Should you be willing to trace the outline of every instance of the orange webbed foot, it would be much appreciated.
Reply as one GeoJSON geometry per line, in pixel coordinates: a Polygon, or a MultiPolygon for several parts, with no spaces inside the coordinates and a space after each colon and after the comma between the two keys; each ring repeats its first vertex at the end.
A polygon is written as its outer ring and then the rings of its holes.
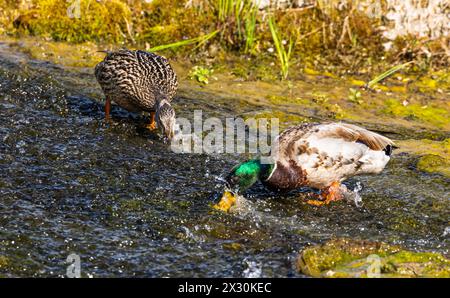
{"type": "Polygon", "coordinates": [[[157,129],[156,123],[154,122],[150,123],[149,123],[145,125],[145,128],[150,129],[148,130],[152,131],[157,129]]]}
{"type": "Polygon", "coordinates": [[[318,206],[328,205],[330,202],[335,201],[342,200],[343,196],[340,189],[340,183],[338,182],[333,182],[329,187],[321,191],[323,192],[319,195],[320,199],[316,200],[308,200],[307,203],[311,205],[318,206]]]}
{"type": "Polygon", "coordinates": [[[157,129],[155,118],[155,112],[151,112],[150,115],[150,123],[149,123],[144,127],[150,130],[151,131],[155,130],[156,129],[157,129]]]}

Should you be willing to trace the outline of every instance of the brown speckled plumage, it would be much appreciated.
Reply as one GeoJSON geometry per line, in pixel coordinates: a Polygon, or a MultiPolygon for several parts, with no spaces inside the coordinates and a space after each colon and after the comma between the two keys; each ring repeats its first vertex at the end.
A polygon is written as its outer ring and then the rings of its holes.
{"type": "Polygon", "coordinates": [[[269,179],[262,181],[265,186],[270,189],[276,191],[284,191],[294,189],[308,184],[306,172],[293,160],[290,160],[287,166],[280,162],[277,162],[276,169],[272,174],[269,179]]]}
{"type": "Polygon", "coordinates": [[[355,125],[343,123],[308,123],[288,128],[280,134],[272,145],[270,157],[255,159],[244,162],[234,167],[225,179],[227,188],[232,192],[236,193],[243,192],[259,180],[269,189],[280,191],[287,191],[301,187],[306,186],[322,190],[317,200],[308,200],[308,204],[320,206],[343,198],[343,192],[340,183],[350,177],[361,174],[377,174],[382,171],[390,159],[394,143],[388,138],[355,125]]]}
{"type": "Polygon", "coordinates": [[[95,75],[105,95],[120,106],[130,111],[136,112],[143,111],[151,112],[156,110],[156,106],[157,100],[165,100],[170,102],[176,94],[178,83],[176,75],[169,63],[165,58],[152,53],[141,51],[132,51],[123,49],[115,52],[108,52],[104,60],[95,67],[95,75]]]}
{"type": "Polygon", "coordinates": [[[270,178],[263,182],[272,188],[276,187],[287,190],[296,188],[302,185],[320,188],[324,188],[336,181],[340,182],[354,175],[362,174],[379,173],[384,167],[388,161],[394,144],[390,139],[355,125],[343,123],[308,123],[292,127],[287,129],[280,134],[274,147],[274,161],[276,166],[270,178]]]}

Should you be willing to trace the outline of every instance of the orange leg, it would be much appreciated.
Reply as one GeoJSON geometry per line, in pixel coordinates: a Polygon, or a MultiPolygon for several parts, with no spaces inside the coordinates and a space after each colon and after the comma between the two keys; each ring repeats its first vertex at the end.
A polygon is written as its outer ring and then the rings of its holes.
{"type": "Polygon", "coordinates": [[[110,119],[110,114],[111,106],[111,102],[109,98],[106,98],[105,107],[105,118],[108,122],[110,119]]]}
{"type": "Polygon", "coordinates": [[[146,125],[146,128],[150,130],[155,130],[156,128],[155,116],[155,112],[150,112],[150,123],[146,125]]]}
{"type": "Polygon", "coordinates": [[[321,191],[320,198],[319,200],[308,200],[307,203],[311,205],[317,206],[321,206],[326,205],[333,201],[337,201],[342,199],[344,197],[343,196],[340,189],[340,183],[338,182],[333,182],[329,187],[321,191]]]}

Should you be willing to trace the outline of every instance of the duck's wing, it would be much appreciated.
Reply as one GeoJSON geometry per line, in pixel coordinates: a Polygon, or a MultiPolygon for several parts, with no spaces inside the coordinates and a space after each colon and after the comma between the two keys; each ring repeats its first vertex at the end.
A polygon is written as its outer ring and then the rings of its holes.
{"type": "Polygon", "coordinates": [[[289,163],[289,160],[295,160],[296,156],[308,149],[304,147],[305,140],[313,133],[318,130],[321,124],[317,123],[306,123],[291,127],[281,132],[272,145],[271,151],[271,155],[275,162],[278,161],[282,163],[289,163]]]}
{"type": "Polygon", "coordinates": [[[388,138],[376,133],[355,125],[343,123],[331,123],[321,127],[321,128],[317,133],[317,137],[342,139],[349,142],[358,142],[366,145],[372,150],[378,151],[385,150],[389,146],[394,146],[394,142],[388,138]]]}
{"type": "Polygon", "coordinates": [[[386,150],[387,155],[390,155],[390,151],[395,145],[393,141],[388,138],[376,133],[355,125],[343,123],[308,123],[288,128],[280,134],[276,140],[274,148],[279,151],[280,157],[294,157],[308,149],[305,145],[310,138],[319,139],[328,139],[353,143],[360,143],[375,151],[379,151],[386,150]]]}
{"type": "Polygon", "coordinates": [[[292,127],[281,133],[273,149],[276,150],[273,155],[276,162],[282,164],[286,167],[293,164],[305,171],[310,185],[320,188],[325,187],[336,181],[342,181],[356,174],[371,173],[379,173],[385,166],[389,160],[389,156],[394,143],[388,138],[354,125],[339,123],[313,123],[292,127]]]}

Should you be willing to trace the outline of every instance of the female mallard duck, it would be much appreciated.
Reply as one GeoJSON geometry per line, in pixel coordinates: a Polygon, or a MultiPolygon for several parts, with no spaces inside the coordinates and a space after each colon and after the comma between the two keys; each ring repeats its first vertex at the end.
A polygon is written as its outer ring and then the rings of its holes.
{"type": "Polygon", "coordinates": [[[176,93],[178,84],[177,77],[169,63],[165,58],[152,53],[141,51],[132,51],[123,49],[115,52],[108,52],[104,60],[95,66],[95,75],[106,97],[105,112],[106,119],[109,119],[111,100],[130,112],[150,112],[151,120],[147,127],[152,130],[156,129],[155,118],[158,126],[169,139],[174,136],[175,113],[170,103],[176,93]]]}
{"type": "Polygon", "coordinates": [[[227,188],[231,191],[226,191],[219,204],[214,207],[226,211],[234,204],[235,199],[234,194],[243,192],[259,180],[268,188],[279,191],[286,191],[305,186],[322,190],[318,200],[308,200],[310,204],[320,206],[341,199],[340,183],[350,177],[361,174],[377,174],[381,172],[389,161],[394,144],[390,139],[357,126],[343,123],[311,123],[291,127],[281,133],[272,148],[272,158],[270,163],[263,163],[260,159],[250,160],[237,165],[226,178],[227,188]]]}

